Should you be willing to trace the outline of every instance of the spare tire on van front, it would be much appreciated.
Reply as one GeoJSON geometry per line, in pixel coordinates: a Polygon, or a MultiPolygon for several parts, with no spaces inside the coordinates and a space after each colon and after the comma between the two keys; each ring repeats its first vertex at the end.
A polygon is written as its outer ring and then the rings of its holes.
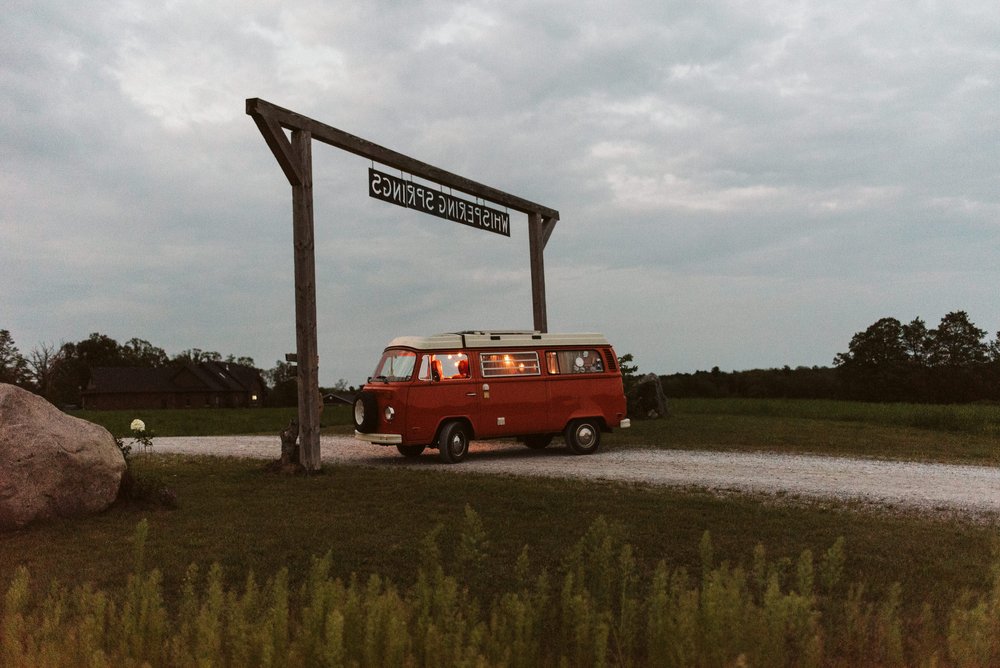
{"type": "Polygon", "coordinates": [[[370,433],[376,430],[378,422],[378,409],[376,396],[374,392],[368,391],[362,391],[356,398],[353,405],[353,417],[355,429],[359,432],[364,433],[370,433]]]}

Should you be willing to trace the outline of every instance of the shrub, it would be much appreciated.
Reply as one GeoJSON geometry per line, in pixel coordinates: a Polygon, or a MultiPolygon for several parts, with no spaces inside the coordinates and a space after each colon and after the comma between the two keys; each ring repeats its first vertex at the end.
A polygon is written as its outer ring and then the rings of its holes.
{"type": "Polygon", "coordinates": [[[138,452],[144,454],[152,449],[155,434],[147,429],[143,420],[135,419],[130,423],[130,432],[127,437],[116,436],[115,441],[124,458],[126,466],[118,493],[119,500],[169,508],[177,507],[178,500],[175,492],[166,486],[161,477],[145,470],[141,464],[141,454],[138,458],[133,451],[138,447],[138,452]]]}

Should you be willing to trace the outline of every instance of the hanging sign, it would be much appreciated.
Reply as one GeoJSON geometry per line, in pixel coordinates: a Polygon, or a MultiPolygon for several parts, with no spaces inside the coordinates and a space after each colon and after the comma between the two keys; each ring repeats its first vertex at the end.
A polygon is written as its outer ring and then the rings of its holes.
{"type": "Polygon", "coordinates": [[[510,237],[509,214],[505,212],[447,194],[418,183],[407,181],[395,176],[369,168],[369,195],[374,198],[408,208],[480,229],[510,237]]]}

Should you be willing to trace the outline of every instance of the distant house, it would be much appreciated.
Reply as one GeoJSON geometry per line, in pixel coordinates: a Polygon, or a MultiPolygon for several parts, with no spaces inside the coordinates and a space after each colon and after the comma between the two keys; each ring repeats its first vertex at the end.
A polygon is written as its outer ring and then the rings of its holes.
{"type": "Polygon", "coordinates": [[[329,392],[322,395],[324,405],[325,404],[337,404],[352,405],[356,397],[356,393],[340,392],[329,392]]]}
{"type": "Polygon", "coordinates": [[[157,368],[125,367],[98,367],[91,369],[91,380],[82,394],[83,408],[101,410],[116,409],[197,408],[221,408],[254,407],[262,405],[266,389],[266,385],[256,369],[243,365],[221,362],[204,362],[157,368]]]}

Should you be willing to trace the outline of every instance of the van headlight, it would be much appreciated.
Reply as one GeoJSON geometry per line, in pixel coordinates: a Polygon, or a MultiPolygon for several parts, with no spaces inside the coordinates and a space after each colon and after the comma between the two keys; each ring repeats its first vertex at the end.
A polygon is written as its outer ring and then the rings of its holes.
{"type": "Polygon", "coordinates": [[[384,417],[387,422],[391,422],[393,419],[395,414],[395,410],[391,406],[387,406],[384,411],[384,417]]]}

